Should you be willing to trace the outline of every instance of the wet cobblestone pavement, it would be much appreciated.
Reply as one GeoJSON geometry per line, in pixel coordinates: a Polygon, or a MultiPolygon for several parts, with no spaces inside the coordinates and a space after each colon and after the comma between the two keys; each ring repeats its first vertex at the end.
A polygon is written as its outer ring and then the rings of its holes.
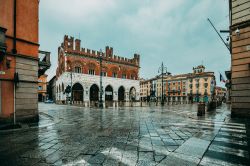
{"type": "Polygon", "coordinates": [[[228,166],[233,165],[249,165],[249,125],[248,121],[242,120],[230,119],[230,112],[225,104],[215,112],[207,113],[205,117],[197,118],[196,113],[197,105],[170,105],[163,108],[159,107],[153,107],[110,109],[104,109],[102,110],[50,104],[39,104],[40,113],[40,121],[38,125],[33,125],[24,129],[12,132],[0,132],[0,165],[34,165],[38,166],[55,165],[104,165],[106,166],[119,165],[224,165],[228,166]]]}

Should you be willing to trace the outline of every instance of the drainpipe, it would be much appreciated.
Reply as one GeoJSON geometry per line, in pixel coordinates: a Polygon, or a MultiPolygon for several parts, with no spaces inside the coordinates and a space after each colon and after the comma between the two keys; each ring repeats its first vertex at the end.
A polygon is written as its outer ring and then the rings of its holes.
{"type": "Polygon", "coordinates": [[[16,123],[16,105],[15,107],[16,101],[15,102],[16,98],[15,100],[16,97],[16,93],[15,95],[16,86],[15,88],[16,85],[14,83],[14,126],[16,123]]]}
{"type": "Polygon", "coordinates": [[[0,82],[0,116],[2,113],[2,102],[1,93],[2,95],[1,90],[1,80],[0,82]]]}
{"type": "MultiPolygon", "coordinates": [[[[18,1],[14,0],[14,17],[13,21],[14,19],[13,25],[14,25],[13,29],[14,27],[13,42],[13,46],[12,53],[15,54],[17,53],[16,46],[16,17],[17,13],[16,15],[17,6],[17,2],[18,1]]],[[[13,94],[14,98],[14,126],[16,123],[16,98],[15,100],[16,96],[15,91],[16,91],[15,82],[14,84],[14,93],[13,91],[14,95],[13,94]]],[[[16,72],[16,67],[15,69],[15,74],[16,72]]]]}
{"type": "Polygon", "coordinates": [[[13,26],[13,32],[14,30],[13,39],[13,46],[12,53],[15,54],[17,53],[16,46],[16,14],[17,4],[16,0],[14,0],[14,11],[13,18],[14,16],[13,21],[14,19],[13,26]]]}

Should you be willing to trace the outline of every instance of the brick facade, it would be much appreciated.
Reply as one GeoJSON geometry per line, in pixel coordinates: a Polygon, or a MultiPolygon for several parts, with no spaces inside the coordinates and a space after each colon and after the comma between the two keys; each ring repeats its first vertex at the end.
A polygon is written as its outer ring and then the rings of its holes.
{"type": "Polygon", "coordinates": [[[7,121],[13,121],[13,115],[16,114],[16,121],[37,121],[38,119],[37,85],[38,71],[38,51],[39,47],[38,38],[38,18],[39,0],[20,0],[16,1],[12,0],[0,0],[0,27],[6,29],[6,43],[7,49],[2,61],[0,63],[0,69],[4,74],[0,74],[0,120],[7,121]],[[18,74],[19,81],[18,85],[14,83],[14,73],[18,74]]]}
{"type": "Polygon", "coordinates": [[[250,117],[250,9],[249,11],[250,4],[250,0],[230,0],[231,18],[231,24],[230,28],[232,52],[232,57],[231,68],[232,72],[231,79],[231,93],[232,111],[231,113],[232,117],[250,117]]]}
{"type": "MultiPolygon", "coordinates": [[[[81,48],[81,40],[70,37],[65,35],[63,41],[61,45],[58,49],[58,65],[56,73],[57,81],[56,83],[57,87],[57,102],[66,102],[67,96],[63,93],[68,85],[71,86],[71,79],[73,89],[78,87],[78,90],[72,90],[72,100],[76,102],[80,103],[84,105],[88,105],[90,101],[96,101],[100,95],[100,51],[97,51],[84,48],[81,48]],[[91,97],[94,92],[96,97],[93,98],[91,97]]],[[[138,79],[139,75],[139,69],[140,55],[134,53],[134,57],[130,59],[118,56],[113,54],[113,48],[107,46],[104,52],[101,53],[102,58],[103,92],[104,90],[103,97],[104,100],[108,99],[112,102],[116,102],[119,101],[119,94],[123,101],[127,101],[132,99],[130,94],[132,93],[131,89],[135,89],[134,94],[135,95],[134,100],[138,100],[139,96],[139,83],[138,79]]]]}
{"type": "MultiPolygon", "coordinates": [[[[65,35],[63,43],[61,45],[58,49],[58,60],[57,77],[59,77],[63,72],[67,72],[74,71],[78,68],[80,68],[80,73],[89,74],[89,70],[94,70],[94,75],[100,75],[100,66],[99,61],[100,51],[97,51],[84,48],[81,48],[81,42],[78,38],[75,41],[73,37],[69,37],[65,35]]],[[[118,56],[113,54],[113,48],[107,46],[103,55],[103,67],[102,72],[106,72],[107,77],[114,77],[115,72],[117,74],[117,78],[121,78],[137,80],[138,79],[139,67],[140,55],[134,53],[134,58],[130,59],[118,56]]]]}

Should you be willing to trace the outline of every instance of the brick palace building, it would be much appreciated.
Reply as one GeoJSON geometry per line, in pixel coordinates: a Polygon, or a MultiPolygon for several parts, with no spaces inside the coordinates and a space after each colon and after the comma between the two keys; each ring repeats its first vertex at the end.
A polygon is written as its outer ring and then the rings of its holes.
{"type": "MultiPolygon", "coordinates": [[[[82,48],[81,47],[81,40],[66,36],[65,34],[63,42],[58,49],[58,65],[56,73],[57,80],[56,83],[56,97],[57,103],[65,103],[70,100],[70,94],[65,93],[66,86],[72,86],[72,98],[73,104],[79,104],[84,106],[88,106],[93,105],[97,103],[100,97],[100,52],[98,51],[82,48]]],[[[136,101],[140,99],[139,95],[139,82],[138,78],[139,70],[140,55],[134,53],[134,57],[130,59],[114,55],[113,52],[113,48],[107,46],[104,53],[102,53],[102,85],[103,93],[102,98],[106,105],[117,106],[118,100],[120,104],[126,101],[136,101]]]]}

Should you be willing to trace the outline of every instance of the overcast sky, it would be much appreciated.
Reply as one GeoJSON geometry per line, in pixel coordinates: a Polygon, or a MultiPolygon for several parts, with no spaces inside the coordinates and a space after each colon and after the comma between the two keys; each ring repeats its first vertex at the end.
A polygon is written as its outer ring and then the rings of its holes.
{"type": "Polygon", "coordinates": [[[40,15],[39,26],[40,49],[51,52],[52,67],[47,72],[49,79],[55,75],[57,64],[57,48],[63,40],[65,34],[81,39],[82,43],[82,47],[89,48],[94,50],[105,49],[105,46],[113,46],[115,55],[131,58],[135,52],[141,55],[140,67],[140,77],[145,78],[150,78],[158,74],[158,69],[163,61],[167,67],[169,72],[176,74],[192,72],[192,67],[202,64],[205,65],[207,70],[215,72],[217,77],[217,83],[219,83],[219,72],[224,73],[224,71],[230,69],[230,54],[208,22],[207,18],[211,19],[218,30],[224,29],[228,29],[228,0],[40,0],[40,15]]]}

